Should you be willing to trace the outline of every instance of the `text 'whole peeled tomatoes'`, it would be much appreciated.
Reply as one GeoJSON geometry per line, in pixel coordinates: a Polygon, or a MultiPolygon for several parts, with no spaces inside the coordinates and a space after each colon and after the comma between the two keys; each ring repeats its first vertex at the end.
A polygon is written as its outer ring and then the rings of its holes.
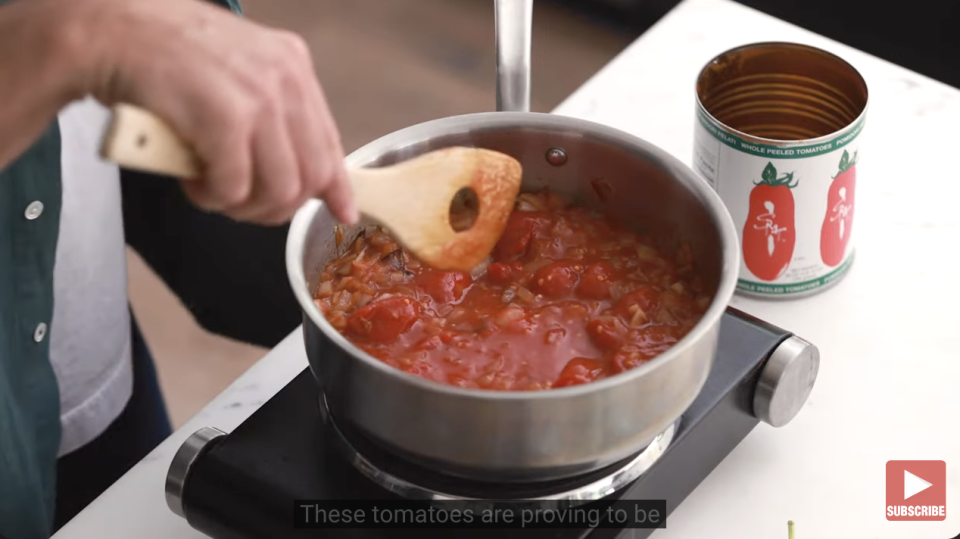
{"type": "Polygon", "coordinates": [[[839,172],[834,176],[828,192],[827,209],[821,230],[820,245],[821,258],[824,264],[833,267],[840,265],[844,260],[852,231],[854,214],[857,151],[851,159],[846,149],[842,155],[839,165],[839,172]]]}
{"type": "Polygon", "coordinates": [[[444,384],[489,390],[538,390],[585,384],[632,369],[667,351],[697,324],[711,303],[697,273],[689,244],[667,245],[624,228],[603,215],[568,203],[553,193],[522,193],[489,262],[470,273],[432,270],[400,247],[387,232],[377,227],[367,227],[346,252],[325,266],[314,298],[321,311],[334,328],[368,354],[400,370],[444,384]]]}
{"type": "Polygon", "coordinates": [[[778,172],[772,163],[768,163],[761,174],[761,180],[755,183],[750,193],[749,210],[743,229],[742,248],[745,266],[758,278],[767,281],[774,281],[786,271],[792,259],[796,242],[795,217],[795,202],[791,190],[797,186],[792,173],[786,173],[778,177],[778,172]]]}

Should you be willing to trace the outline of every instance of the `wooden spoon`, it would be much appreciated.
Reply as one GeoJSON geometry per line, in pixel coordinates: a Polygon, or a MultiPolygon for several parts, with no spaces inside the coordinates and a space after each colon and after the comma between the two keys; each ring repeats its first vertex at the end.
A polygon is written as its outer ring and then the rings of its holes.
{"type": "MultiPolygon", "coordinates": [[[[520,187],[523,168],[516,159],[498,152],[478,148],[452,147],[427,153],[392,166],[348,170],[358,212],[388,228],[396,240],[429,266],[443,270],[470,271],[487,258],[502,234],[520,187]],[[451,204],[467,211],[475,210],[469,202],[475,200],[476,215],[460,213],[451,223],[451,204]],[[473,221],[466,230],[457,223],[473,221]]],[[[196,155],[165,122],[148,111],[128,105],[117,105],[101,145],[101,157],[123,167],[187,179],[201,178],[202,168],[196,155]]]]}

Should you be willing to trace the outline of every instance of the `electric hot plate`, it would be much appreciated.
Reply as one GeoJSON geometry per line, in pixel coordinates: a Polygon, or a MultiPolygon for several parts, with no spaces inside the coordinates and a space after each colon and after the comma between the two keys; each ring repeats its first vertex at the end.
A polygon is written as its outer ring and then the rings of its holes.
{"type": "Polygon", "coordinates": [[[295,527],[295,502],[299,500],[476,500],[534,500],[548,508],[594,501],[665,500],[667,517],[699,484],[761,421],[778,428],[790,421],[804,405],[817,377],[820,353],[814,345],[789,332],[730,308],[723,316],[716,362],[699,396],[677,422],[640,453],[604,469],[580,477],[535,484],[486,485],[444,476],[390,454],[355,430],[330,418],[309,368],[304,371],[230,434],[203,427],[184,442],[169,468],[166,486],[167,505],[193,528],[214,539],[353,538],[382,538],[414,533],[419,537],[520,537],[560,539],[647,538],[656,530],[590,526],[549,529],[402,530],[345,528],[309,529],[295,527]]]}

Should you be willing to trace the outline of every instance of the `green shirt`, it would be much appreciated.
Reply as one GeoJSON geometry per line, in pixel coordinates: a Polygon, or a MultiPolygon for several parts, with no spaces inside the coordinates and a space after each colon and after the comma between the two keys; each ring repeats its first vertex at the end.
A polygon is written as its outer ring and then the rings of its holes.
{"type": "MultiPolygon", "coordinates": [[[[47,130],[25,153],[0,173],[0,535],[9,539],[44,539],[50,536],[54,513],[57,453],[60,443],[59,389],[49,357],[49,325],[53,315],[53,271],[58,238],[61,203],[61,148],[58,122],[54,119],[47,130]],[[42,211],[37,212],[38,202],[42,203],[42,211]]],[[[210,0],[241,13],[237,0],[210,0]]]]}

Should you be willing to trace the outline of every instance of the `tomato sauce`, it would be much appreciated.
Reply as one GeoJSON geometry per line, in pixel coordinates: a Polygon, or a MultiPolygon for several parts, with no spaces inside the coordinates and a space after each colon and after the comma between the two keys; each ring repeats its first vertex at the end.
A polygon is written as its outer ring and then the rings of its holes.
{"type": "Polygon", "coordinates": [[[588,383],[639,366],[670,348],[699,321],[711,299],[703,293],[688,246],[682,245],[671,255],[656,247],[653,239],[623,228],[601,214],[568,204],[554,193],[522,193],[488,264],[470,273],[430,269],[399,247],[386,231],[369,226],[349,250],[324,268],[315,297],[319,307],[333,326],[358,347],[391,366],[435,381],[462,387],[501,390],[538,390],[588,383]]]}

